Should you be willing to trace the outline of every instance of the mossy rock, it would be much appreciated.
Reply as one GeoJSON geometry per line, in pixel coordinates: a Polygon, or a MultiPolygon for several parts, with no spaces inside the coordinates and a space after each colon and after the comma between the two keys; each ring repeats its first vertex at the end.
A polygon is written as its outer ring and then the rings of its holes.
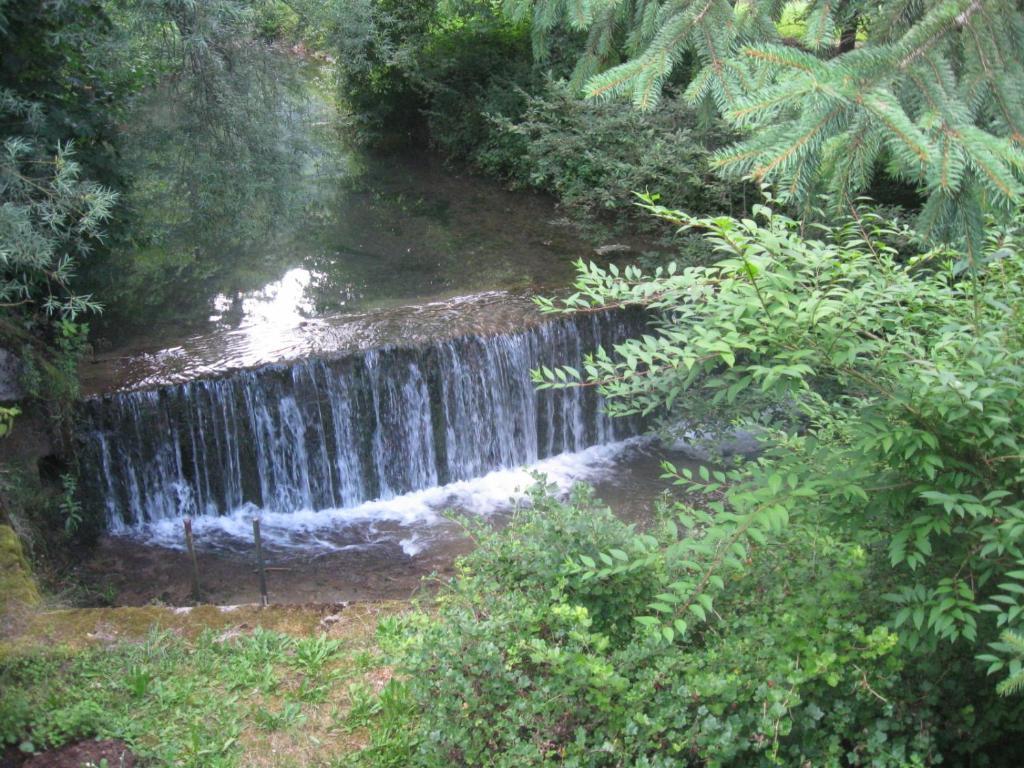
{"type": "Polygon", "coordinates": [[[13,529],[7,525],[0,525],[0,617],[16,607],[35,606],[40,602],[40,596],[20,541],[13,529]]]}

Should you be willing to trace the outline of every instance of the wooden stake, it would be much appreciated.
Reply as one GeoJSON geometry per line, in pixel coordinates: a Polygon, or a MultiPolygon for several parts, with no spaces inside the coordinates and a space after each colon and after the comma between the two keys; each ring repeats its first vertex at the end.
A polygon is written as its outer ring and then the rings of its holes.
{"type": "Polygon", "coordinates": [[[259,582],[261,597],[261,604],[266,607],[269,604],[266,577],[266,570],[263,557],[260,527],[260,519],[254,516],[253,521],[253,528],[259,578],[259,582]]]}
{"type": "Polygon", "coordinates": [[[193,597],[196,604],[201,603],[201,592],[199,578],[199,572],[197,558],[194,546],[191,518],[184,518],[183,523],[187,549],[191,559],[192,567],[192,571],[191,576],[193,597]]]}

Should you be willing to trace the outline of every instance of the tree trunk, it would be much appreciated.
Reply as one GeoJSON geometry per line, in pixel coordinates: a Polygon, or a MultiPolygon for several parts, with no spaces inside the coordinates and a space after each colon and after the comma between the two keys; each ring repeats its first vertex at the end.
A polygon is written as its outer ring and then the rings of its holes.
{"type": "Polygon", "coordinates": [[[840,55],[854,50],[856,43],[856,37],[858,29],[859,15],[855,13],[849,20],[842,30],[836,55],[840,55]]]}

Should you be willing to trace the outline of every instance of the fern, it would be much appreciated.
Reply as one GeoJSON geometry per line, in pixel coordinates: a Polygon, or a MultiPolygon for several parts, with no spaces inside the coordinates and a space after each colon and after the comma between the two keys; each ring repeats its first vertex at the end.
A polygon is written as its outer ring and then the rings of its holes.
{"type": "Polygon", "coordinates": [[[990,643],[993,650],[999,652],[1000,656],[989,654],[982,655],[978,658],[989,663],[989,674],[1000,671],[1006,670],[1006,677],[996,685],[996,690],[1000,695],[1007,696],[1015,695],[1024,691],[1024,636],[1013,630],[1005,630],[1000,636],[1000,642],[990,643]]]}

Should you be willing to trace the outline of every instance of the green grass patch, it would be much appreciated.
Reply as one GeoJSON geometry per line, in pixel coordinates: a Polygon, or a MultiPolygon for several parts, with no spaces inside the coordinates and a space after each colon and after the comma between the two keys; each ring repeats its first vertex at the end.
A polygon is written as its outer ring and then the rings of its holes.
{"type": "MultiPolygon", "coordinates": [[[[98,645],[26,646],[0,660],[0,740],[31,754],[89,738],[125,740],[142,764],[218,768],[232,766],[333,766],[343,764],[348,754],[366,746],[366,704],[392,676],[375,643],[375,623],[379,612],[360,609],[343,612],[326,633],[319,630],[319,612],[281,609],[277,614],[315,616],[316,622],[292,633],[241,623],[213,627],[168,627],[152,621],[145,635],[98,645]]],[[[164,610],[165,618],[188,616],[164,610]]]]}

